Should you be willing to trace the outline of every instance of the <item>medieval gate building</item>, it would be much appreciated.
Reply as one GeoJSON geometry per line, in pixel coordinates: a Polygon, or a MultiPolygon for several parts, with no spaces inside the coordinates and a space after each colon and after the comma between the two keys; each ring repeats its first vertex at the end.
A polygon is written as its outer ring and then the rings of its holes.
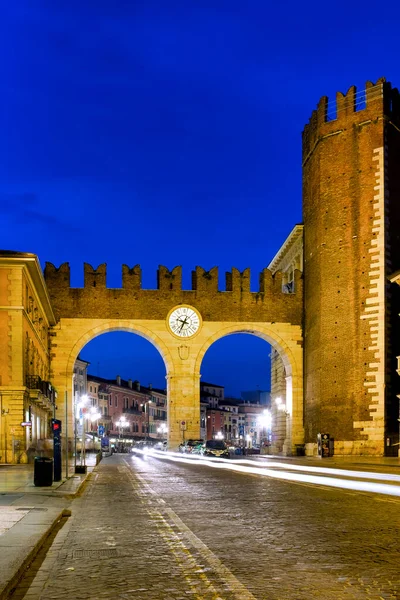
{"type": "Polygon", "coordinates": [[[0,341],[1,462],[26,460],[32,435],[47,435],[47,416],[53,416],[54,396],[57,392],[56,416],[63,421],[64,436],[72,437],[73,366],[80,351],[91,339],[107,331],[124,330],[143,336],[157,348],[164,360],[167,376],[169,447],[175,449],[181,439],[181,426],[184,421],[187,437],[199,437],[199,385],[203,355],[214,341],[232,333],[249,333],[264,338],[272,347],[272,393],[273,419],[278,420],[274,401],[279,397],[284,416],[283,454],[292,454],[297,444],[305,444],[308,455],[315,454],[317,432],[329,432],[334,440],[335,454],[398,454],[398,412],[396,357],[400,353],[398,329],[400,306],[396,286],[388,280],[400,267],[400,174],[400,95],[384,80],[370,83],[360,93],[353,87],[344,95],[339,93],[334,104],[323,97],[303,133],[303,225],[296,226],[260,278],[259,291],[250,292],[250,270],[227,272],[225,291],[218,290],[218,270],[205,271],[198,266],[193,273],[191,290],[182,290],[180,266],[171,271],[160,266],[157,290],[142,290],[140,268],[123,266],[123,284],[121,289],[106,288],[106,265],[94,269],[85,263],[83,288],[71,288],[68,263],[57,268],[47,262],[44,278],[36,255],[5,251],[0,254],[0,341]],[[24,428],[23,421],[33,424],[24,428]]]}

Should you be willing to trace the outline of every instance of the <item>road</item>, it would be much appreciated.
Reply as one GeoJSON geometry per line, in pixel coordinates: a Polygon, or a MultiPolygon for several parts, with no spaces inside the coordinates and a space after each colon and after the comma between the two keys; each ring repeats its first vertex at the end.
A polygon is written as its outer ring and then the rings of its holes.
{"type": "MultiPolygon", "coordinates": [[[[399,549],[400,499],[396,496],[336,488],[305,482],[290,482],[260,475],[213,468],[199,462],[183,463],[147,455],[127,455],[119,454],[103,460],[92,475],[81,496],[72,502],[72,515],[57,535],[36,575],[17,588],[11,600],[90,599],[111,598],[115,599],[158,600],[196,599],[213,600],[310,600],[314,598],[329,600],[379,598],[383,599],[400,598],[400,554],[399,549]]],[[[399,493],[400,482],[388,482],[392,489],[399,493]]],[[[284,465],[278,472],[286,476],[284,465]]]]}

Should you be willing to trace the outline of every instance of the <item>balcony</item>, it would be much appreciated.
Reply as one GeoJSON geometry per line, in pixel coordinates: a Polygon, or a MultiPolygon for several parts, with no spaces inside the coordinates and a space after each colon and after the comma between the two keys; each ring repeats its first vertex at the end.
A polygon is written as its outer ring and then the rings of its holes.
{"type": "Polygon", "coordinates": [[[125,414],[129,414],[140,415],[144,414],[142,410],[140,410],[133,408],[125,408],[121,411],[125,414]]]}
{"type": "Polygon", "coordinates": [[[42,408],[49,411],[53,411],[55,403],[57,397],[57,393],[50,382],[42,380],[40,376],[30,375],[26,377],[26,387],[28,388],[30,400],[34,402],[42,408]]]}

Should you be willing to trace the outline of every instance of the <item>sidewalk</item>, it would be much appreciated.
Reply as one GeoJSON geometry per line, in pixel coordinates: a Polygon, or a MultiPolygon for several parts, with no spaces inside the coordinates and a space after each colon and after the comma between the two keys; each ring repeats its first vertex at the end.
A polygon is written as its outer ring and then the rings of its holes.
{"type": "Polygon", "coordinates": [[[38,487],[34,485],[34,465],[0,465],[0,600],[5,600],[21,574],[36,554],[41,546],[52,530],[62,517],[70,515],[69,508],[71,501],[78,493],[82,485],[95,466],[95,455],[88,454],[86,460],[87,474],[74,474],[74,462],[68,465],[68,479],[63,472],[63,479],[48,486],[38,487]]]}

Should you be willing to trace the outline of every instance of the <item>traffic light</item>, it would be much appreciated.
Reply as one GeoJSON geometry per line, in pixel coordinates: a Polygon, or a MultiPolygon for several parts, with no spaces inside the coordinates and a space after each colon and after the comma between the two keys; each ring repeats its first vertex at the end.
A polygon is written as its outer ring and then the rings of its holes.
{"type": "Polygon", "coordinates": [[[51,427],[54,434],[60,434],[61,432],[61,421],[57,419],[51,419],[51,427]]]}

